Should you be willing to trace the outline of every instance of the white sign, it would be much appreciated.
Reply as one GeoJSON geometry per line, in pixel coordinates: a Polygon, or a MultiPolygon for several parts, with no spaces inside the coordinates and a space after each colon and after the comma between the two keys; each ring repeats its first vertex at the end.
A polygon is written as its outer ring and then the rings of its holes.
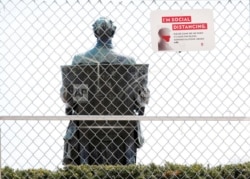
{"type": "Polygon", "coordinates": [[[152,44],[154,51],[189,51],[210,50],[215,47],[214,33],[213,20],[213,14],[212,10],[203,9],[201,10],[167,10],[165,11],[161,10],[153,11],[151,14],[151,22],[152,40],[152,44]]]}

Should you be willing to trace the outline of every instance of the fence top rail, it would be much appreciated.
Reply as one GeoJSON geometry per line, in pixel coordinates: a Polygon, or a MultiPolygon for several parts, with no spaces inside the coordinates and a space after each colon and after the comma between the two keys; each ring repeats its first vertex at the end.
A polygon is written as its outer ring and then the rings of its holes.
{"type": "Polygon", "coordinates": [[[70,116],[0,116],[0,120],[53,120],[57,121],[80,120],[116,120],[129,120],[148,121],[250,121],[250,117],[202,117],[196,116],[198,117],[193,117],[189,116],[185,117],[178,117],[158,116],[141,116],[117,115],[109,116],[111,115],[72,115],[70,116]]]}

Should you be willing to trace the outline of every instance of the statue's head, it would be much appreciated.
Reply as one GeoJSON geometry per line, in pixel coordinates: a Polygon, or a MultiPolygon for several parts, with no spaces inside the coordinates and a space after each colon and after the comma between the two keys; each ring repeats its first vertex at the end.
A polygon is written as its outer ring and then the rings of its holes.
{"type": "Polygon", "coordinates": [[[116,26],[114,26],[112,21],[110,19],[103,17],[102,17],[95,21],[94,25],[93,23],[93,28],[95,36],[96,37],[99,39],[106,40],[112,38],[115,32],[116,28],[116,26]]]}

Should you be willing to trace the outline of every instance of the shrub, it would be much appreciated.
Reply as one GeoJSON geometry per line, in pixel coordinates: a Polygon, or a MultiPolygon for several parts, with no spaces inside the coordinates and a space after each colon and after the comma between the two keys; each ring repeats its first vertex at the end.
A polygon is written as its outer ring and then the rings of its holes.
{"type": "Polygon", "coordinates": [[[15,170],[9,167],[1,168],[2,179],[67,179],[125,179],[123,178],[130,179],[225,179],[250,179],[250,162],[242,164],[234,164],[222,166],[219,166],[211,168],[207,168],[202,165],[198,164],[194,164],[189,166],[176,164],[167,163],[163,166],[153,164],[145,165],[97,165],[86,165],[74,166],[72,165],[66,166],[55,171],[52,171],[44,169],[35,169],[19,170],[15,170]]]}

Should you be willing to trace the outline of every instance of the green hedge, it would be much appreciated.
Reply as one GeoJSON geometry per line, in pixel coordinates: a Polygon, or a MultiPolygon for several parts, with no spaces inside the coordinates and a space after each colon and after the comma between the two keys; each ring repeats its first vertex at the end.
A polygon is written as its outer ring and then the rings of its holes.
{"type": "Polygon", "coordinates": [[[163,166],[153,164],[147,165],[130,165],[124,166],[118,165],[114,166],[108,165],[91,166],[89,165],[73,166],[69,166],[53,171],[42,169],[15,170],[9,167],[3,168],[1,172],[2,176],[2,179],[250,179],[250,162],[242,164],[235,164],[215,167],[211,168],[207,168],[202,165],[198,164],[190,165],[191,166],[167,163],[163,166]]]}

